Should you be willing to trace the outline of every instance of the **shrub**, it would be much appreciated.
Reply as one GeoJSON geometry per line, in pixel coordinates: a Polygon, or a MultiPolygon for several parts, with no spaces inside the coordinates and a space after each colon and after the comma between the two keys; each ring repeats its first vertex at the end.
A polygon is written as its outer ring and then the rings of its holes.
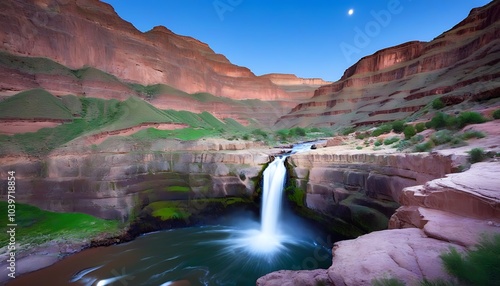
{"type": "Polygon", "coordinates": [[[475,130],[471,130],[473,129],[465,131],[463,134],[460,135],[462,139],[467,140],[473,138],[484,138],[486,135],[482,132],[475,130]]]}
{"type": "Polygon", "coordinates": [[[422,122],[418,123],[415,126],[416,132],[419,133],[423,131],[424,129],[425,131],[425,124],[422,122]]]}
{"type": "Polygon", "coordinates": [[[471,163],[475,163],[483,161],[486,157],[486,155],[483,149],[481,148],[473,148],[468,152],[470,156],[469,160],[471,163]]]}
{"type": "Polygon", "coordinates": [[[463,141],[460,137],[454,137],[449,141],[449,145],[455,147],[465,146],[468,145],[467,143],[463,141]]]}
{"type": "Polygon", "coordinates": [[[437,110],[441,109],[445,107],[445,105],[440,98],[437,98],[432,101],[432,108],[436,109],[437,110]]]}
{"type": "Polygon", "coordinates": [[[390,145],[400,140],[400,138],[398,137],[390,137],[392,138],[385,139],[383,143],[385,144],[383,145],[390,145]]]}
{"type": "Polygon", "coordinates": [[[452,119],[449,118],[454,116],[452,116],[448,115],[441,112],[439,112],[435,114],[435,115],[430,121],[426,123],[426,127],[429,128],[440,129],[445,127],[450,124],[452,119]]]}
{"type": "Polygon", "coordinates": [[[251,133],[256,136],[260,136],[264,138],[267,138],[267,133],[265,132],[260,129],[256,129],[251,132],[251,133]]]}
{"type": "Polygon", "coordinates": [[[356,139],[360,139],[361,140],[366,138],[370,136],[369,135],[367,132],[361,132],[357,133],[355,137],[356,139]]]}
{"type": "Polygon", "coordinates": [[[428,142],[421,143],[416,145],[414,149],[417,152],[427,152],[431,150],[433,146],[431,141],[426,141],[428,142]]]}
{"type": "Polygon", "coordinates": [[[383,140],[381,138],[377,140],[374,144],[374,146],[376,146],[377,147],[382,145],[383,144],[383,140]]]}
{"type": "Polygon", "coordinates": [[[249,140],[249,135],[248,134],[244,134],[242,137],[243,140],[249,140]]]}
{"type": "Polygon", "coordinates": [[[395,133],[399,133],[403,132],[403,131],[405,127],[405,122],[401,120],[397,120],[399,121],[394,121],[392,124],[392,128],[395,133]]]}
{"type": "Polygon", "coordinates": [[[457,124],[458,128],[462,128],[467,125],[472,124],[476,124],[483,123],[487,121],[481,114],[477,112],[466,111],[460,113],[457,118],[457,124]]]}
{"type": "Polygon", "coordinates": [[[500,119],[500,109],[498,109],[494,111],[492,115],[494,119],[500,119]]]}
{"type": "Polygon", "coordinates": [[[396,146],[395,146],[397,150],[398,151],[402,151],[412,146],[413,144],[408,140],[400,140],[396,146]]]}
{"type": "Polygon", "coordinates": [[[296,128],[292,128],[289,132],[289,135],[292,136],[305,136],[306,134],[306,132],[304,128],[298,127],[294,127],[296,128]]]}
{"type": "Polygon", "coordinates": [[[373,131],[371,135],[375,137],[380,136],[382,134],[388,133],[392,130],[392,126],[390,125],[382,125],[373,131]]]}
{"type": "Polygon", "coordinates": [[[356,149],[359,150],[363,149],[363,147],[361,146],[357,146],[356,149]]]}
{"type": "Polygon", "coordinates": [[[415,135],[416,135],[417,132],[416,131],[414,127],[412,126],[414,125],[407,125],[406,127],[405,125],[404,132],[403,130],[405,137],[405,139],[409,139],[415,135]]]}
{"type": "Polygon", "coordinates": [[[410,141],[411,143],[416,144],[422,142],[424,140],[424,136],[420,135],[416,135],[414,136],[410,139],[410,141]]]}
{"type": "Polygon", "coordinates": [[[453,138],[452,136],[453,132],[449,130],[440,130],[431,135],[430,139],[434,144],[435,145],[441,145],[450,142],[453,138]]]}
{"type": "Polygon", "coordinates": [[[352,127],[347,127],[349,128],[346,128],[340,131],[339,133],[345,136],[350,134],[354,132],[356,130],[352,127]]]}
{"type": "Polygon", "coordinates": [[[452,248],[449,253],[444,254],[440,256],[447,272],[454,276],[465,285],[500,285],[500,235],[496,235],[492,237],[483,237],[480,241],[475,250],[470,251],[463,255],[459,253],[456,249],[452,248]]]}

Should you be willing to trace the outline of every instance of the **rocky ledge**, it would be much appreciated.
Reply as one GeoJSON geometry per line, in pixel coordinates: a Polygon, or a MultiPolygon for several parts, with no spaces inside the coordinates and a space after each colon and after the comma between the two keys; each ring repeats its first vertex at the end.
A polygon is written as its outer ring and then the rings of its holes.
{"type": "Polygon", "coordinates": [[[256,284],[260,286],[281,285],[334,285],[371,285],[373,279],[395,277],[410,285],[424,279],[449,278],[443,268],[439,255],[453,247],[459,251],[463,251],[472,248],[483,234],[500,234],[500,191],[498,176],[500,172],[500,162],[474,163],[469,170],[461,173],[450,174],[443,178],[432,180],[422,185],[404,188],[398,199],[401,206],[391,218],[389,224],[389,229],[370,233],[354,239],[334,243],[332,265],[329,269],[322,269],[302,271],[282,271],[274,272],[260,278],[256,284]]]}

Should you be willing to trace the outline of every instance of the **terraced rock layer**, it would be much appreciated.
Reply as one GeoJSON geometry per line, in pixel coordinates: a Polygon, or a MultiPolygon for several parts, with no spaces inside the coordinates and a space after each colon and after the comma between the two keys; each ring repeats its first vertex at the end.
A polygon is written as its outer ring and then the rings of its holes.
{"type": "Polygon", "coordinates": [[[288,114],[280,118],[276,125],[280,127],[303,126],[330,126],[363,125],[403,119],[425,106],[434,99],[440,97],[447,104],[454,104],[467,100],[479,100],[498,97],[500,93],[500,1],[493,1],[484,7],[473,9],[467,18],[448,31],[429,42],[410,42],[378,51],[372,55],[365,57],[346,70],[342,78],[338,81],[319,88],[311,99],[298,105],[288,114]]]}

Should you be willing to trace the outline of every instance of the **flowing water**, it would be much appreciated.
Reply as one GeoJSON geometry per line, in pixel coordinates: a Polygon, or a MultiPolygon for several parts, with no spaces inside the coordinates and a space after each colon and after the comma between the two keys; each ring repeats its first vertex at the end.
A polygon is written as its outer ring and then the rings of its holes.
{"type": "Polygon", "coordinates": [[[23,285],[44,281],[44,285],[230,285],[254,285],[257,278],[270,272],[282,269],[300,269],[325,268],[331,264],[330,243],[326,236],[289,212],[282,212],[283,190],[286,177],[285,155],[272,161],[264,172],[261,218],[261,223],[251,218],[251,214],[227,215],[232,218],[218,225],[191,227],[157,232],[141,236],[131,242],[113,246],[91,249],[69,257],[50,267],[16,279],[14,284],[23,285]]]}

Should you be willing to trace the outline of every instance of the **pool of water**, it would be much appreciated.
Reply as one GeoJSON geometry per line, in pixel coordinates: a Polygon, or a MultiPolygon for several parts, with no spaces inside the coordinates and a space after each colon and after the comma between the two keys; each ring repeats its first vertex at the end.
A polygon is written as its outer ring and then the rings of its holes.
{"type": "Polygon", "coordinates": [[[284,269],[300,269],[327,268],[331,263],[331,245],[326,236],[321,235],[319,231],[306,227],[302,224],[288,224],[288,229],[282,229],[274,237],[267,237],[260,232],[260,223],[240,220],[237,223],[183,228],[157,232],[143,235],[131,242],[113,246],[90,249],[69,257],[51,267],[17,278],[14,284],[23,285],[44,281],[44,285],[216,285],[255,285],[257,278],[273,271],[284,269]]]}

